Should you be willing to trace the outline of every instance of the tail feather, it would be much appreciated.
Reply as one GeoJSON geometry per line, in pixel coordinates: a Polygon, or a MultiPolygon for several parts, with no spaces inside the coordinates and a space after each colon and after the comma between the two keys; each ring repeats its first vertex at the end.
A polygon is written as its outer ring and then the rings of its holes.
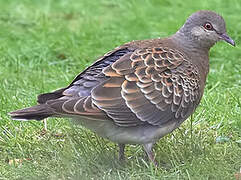
{"type": "Polygon", "coordinates": [[[19,120],[40,120],[44,119],[53,115],[53,113],[49,107],[45,104],[41,104],[31,107],[22,109],[11,112],[8,114],[10,115],[12,119],[19,120]]]}

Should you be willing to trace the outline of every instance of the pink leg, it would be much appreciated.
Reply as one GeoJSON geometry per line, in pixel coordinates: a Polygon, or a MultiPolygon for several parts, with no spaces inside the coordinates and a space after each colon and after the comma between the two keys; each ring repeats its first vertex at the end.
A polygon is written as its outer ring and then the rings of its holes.
{"type": "Polygon", "coordinates": [[[151,161],[151,163],[152,161],[157,168],[158,164],[156,160],[155,161],[155,156],[153,152],[152,151],[152,147],[154,143],[150,143],[142,145],[144,146],[144,149],[148,156],[148,157],[151,161]]]}

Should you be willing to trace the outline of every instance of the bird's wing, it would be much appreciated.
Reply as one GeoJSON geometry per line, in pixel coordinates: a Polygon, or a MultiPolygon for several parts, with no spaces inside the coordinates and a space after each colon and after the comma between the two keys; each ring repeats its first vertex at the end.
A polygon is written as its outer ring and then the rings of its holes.
{"type": "Polygon", "coordinates": [[[108,119],[113,120],[118,126],[133,126],[148,123],[154,125],[161,125],[171,121],[181,121],[187,118],[193,111],[197,105],[200,99],[199,88],[199,76],[198,69],[186,59],[182,53],[166,48],[159,47],[155,48],[150,48],[138,49],[133,52],[126,52],[116,58],[113,56],[113,61],[101,60],[79,75],[72,84],[72,85],[63,91],[64,96],[56,100],[49,100],[46,102],[57,114],[79,116],[88,116],[95,119],[108,119]]]}
{"type": "Polygon", "coordinates": [[[185,58],[183,54],[177,51],[166,48],[159,47],[155,48],[148,48],[136,50],[135,52],[127,54],[119,59],[111,65],[106,67],[103,72],[109,79],[103,82],[92,90],[90,97],[95,106],[107,113],[107,115],[113,119],[118,126],[130,126],[140,124],[146,122],[153,125],[160,125],[174,120],[179,121],[186,119],[191,114],[198,104],[200,99],[199,88],[199,82],[200,78],[197,68],[185,58]]]}
{"type": "Polygon", "coordinates": [[[53,92],[48,93],[40,94],[37,101],[40,104],[45,104],[47,101],[54,100],[67,96],[84,97],[90,95],[90,90],[94,87],[105,78],[104,76],[100,76],[101,70],[114,62],[122,56],[127,53],[132,52],[128,48],[124,48],[118,47],[115,49],[105,54],[105,55],[101,57],[77,76],[75,78],[70,85],[64,88],[59,89],[53,92]]]}

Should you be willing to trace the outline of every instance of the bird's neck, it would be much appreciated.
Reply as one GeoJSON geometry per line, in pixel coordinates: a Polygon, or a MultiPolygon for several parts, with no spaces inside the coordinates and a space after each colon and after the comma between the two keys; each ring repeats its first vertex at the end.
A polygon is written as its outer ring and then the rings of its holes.
{"type": "Polygon", "coordinates": [[[182,48],[186,51],[194,53],[199,53],[204,54],[202,53],[208,54],[209,51],[211,47],[211,45],[207,47],[203,47],[198,38],[187,33],[191,33],[189,32],[185,32],[182,27],[179,31],[178,31],[173,35],[171,37],[174,41],[175,42],[182,48]]]}
{"type": "Polygon", "coordinates": [[[201,72],[205,72],[203,74],[204,77],[202,78],[205,80],[207,75],[209,71],[209,53],[210,47],[206,48],[200,47],[200,44],[196,43],[194,39],[189,38],[187,38],[191,36],[186,36],[183,32],[179,30],[179,31],[169,38],[173,40],[173,44],[174,42],[178,48],[179,47],[184,51],[186,55],[190,56],[189,59],[191,59],[193,64],[194,64],[199,68],[201,72]]]}

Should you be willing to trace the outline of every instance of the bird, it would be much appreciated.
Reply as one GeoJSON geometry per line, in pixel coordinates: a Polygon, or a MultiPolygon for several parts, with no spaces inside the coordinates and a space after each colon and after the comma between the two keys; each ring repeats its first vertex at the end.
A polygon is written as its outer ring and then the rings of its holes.
{"type": "Polygon", "coordinates": [[[235,41],[229,37],[226,31],[226,26],[223,17],[215,12],[206,10],[200,10],[190,15],[187,19],[182,27],[174,34],[164,38],[160,38],[143,40],[135,40],[124,44],[107,53],[101,57],[74,78],[74,79],[68,86],[49,93],[39,94],[37,101],[38,105],[14,111],[9,113],[12,119],[19,120],[42,120],[51,117],[68,117],[80,125],[92,131],[100,136],[118,144],[119,148],[119,160],[125,159],[124,152],[126,144],[137,144],[142,145],[150,161],[157,165],[156,157],[153,152],[153,145],[164,136],[170,133],[181,125],[197,108],[203,95],[207,76],[209,71],[209,50],[219,41],[224,41],[235,47],[235,41]]]}

